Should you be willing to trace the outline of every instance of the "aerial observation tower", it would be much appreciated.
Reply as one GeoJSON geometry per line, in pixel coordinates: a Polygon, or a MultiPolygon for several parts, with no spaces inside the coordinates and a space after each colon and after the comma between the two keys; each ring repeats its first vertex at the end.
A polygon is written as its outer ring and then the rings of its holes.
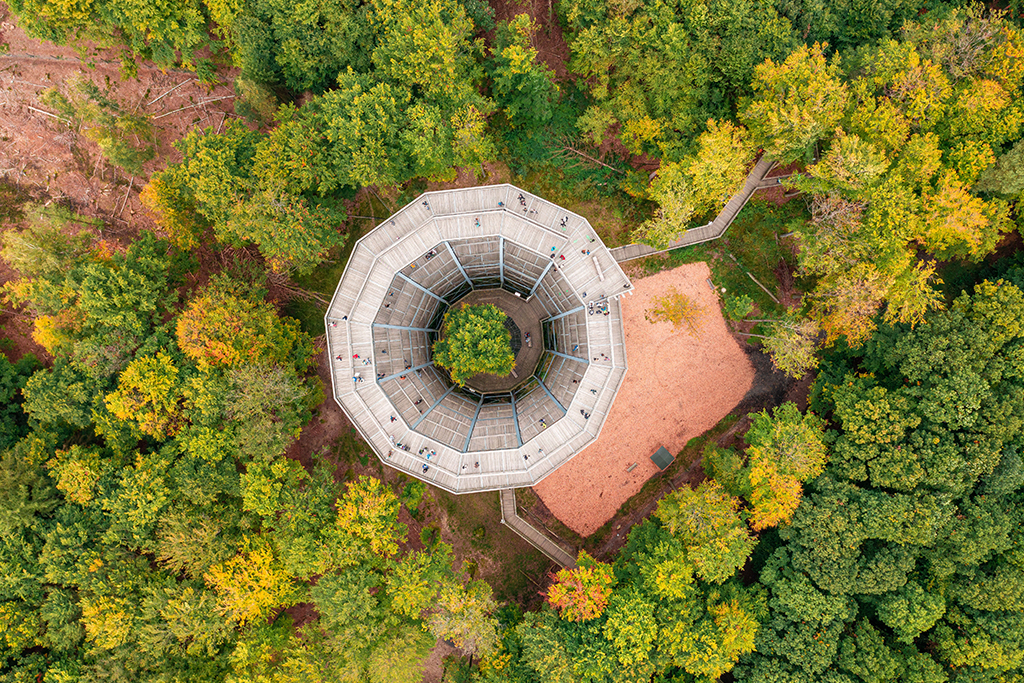
{"type": "Polygon", "coordinates": [[[531,486],[596,440],[627,369],[619,298],[631,292],[631,283],[586,219],[509,184],[423,193],[357,242],[325,316],[333,396],[383,463],[456,494],[531,486]],[[446,311],[462,303],[491,303],[505,312],[517,364],[509,376],[477,375],[458,387],[443,368],[434,365],[430,352],[446,311]]]}

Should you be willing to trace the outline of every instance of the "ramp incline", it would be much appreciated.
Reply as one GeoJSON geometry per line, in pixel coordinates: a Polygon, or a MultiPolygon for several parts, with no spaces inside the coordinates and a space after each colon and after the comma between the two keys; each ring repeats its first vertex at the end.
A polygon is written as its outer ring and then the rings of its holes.
{"type": "Polygon", "coordinates": [[[776,163],[762,155],[747,177],[743,188],[727,202],[720,213],[708,224],[688,230],[677,240],[673,241],[665,249],[657,249],[645,244],[631,244],[611,249],[610,252],[617,262],[623,262],[717,239],[721,237],[756,190],[776,185],[779,181],[775,178],[765,179],[776,163]]]}
{"type": "Polygon", "coordinates": [[[501,510],[502,517],[501,522],[508,527],[554,562],[565,568],[575,568],[575,557],[568,552],[543,533],[518,516],[514,489],[501,489],[500,494],[501,510]]]}

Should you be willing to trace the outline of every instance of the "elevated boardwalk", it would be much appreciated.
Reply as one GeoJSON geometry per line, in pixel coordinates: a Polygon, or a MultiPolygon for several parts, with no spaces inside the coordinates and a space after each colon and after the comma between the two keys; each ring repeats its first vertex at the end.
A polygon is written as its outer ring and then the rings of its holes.
{"type": "Polygon", "coordinates": [[[501,506],[502,522],[529,543],[535,547],[551,560],[563,567],[568,568],[575,568],[575,558],[545,534],[534,527],[518,516],[514,489],[503,489],[499,491],[501,506]]]}
{"type": "Polygon", "coordinates": [[[620,298],[631,292],[632,285],[587,219],[509,184],[423,193],[357,241],[325,317],[333,395],[359,433],[384,463],[454,494],[532,486],[597,439],[627,368],[620,298]],[[430,345],[442,310],[471,292],[500,288],[515,292],[533,307],[538,327],[528,330],[540,360],[531,376],[519,373],[524,382],[508,395],[456,391],[431,362],[430,345]]]}
{"type": "Polygon", "coordinates": [[[713,240],[721,237],[756,190],[776,186],[781,181],[776,178],[765,178],[776,163],[762,156],[748,175],[742,189],[728,201],[719,214],[708,224],[688,230],[677,240],[672,241],[667,248],[657,249],[645,244],[632,244],[610,249],[611,254],[619,263],[713,240]]]}

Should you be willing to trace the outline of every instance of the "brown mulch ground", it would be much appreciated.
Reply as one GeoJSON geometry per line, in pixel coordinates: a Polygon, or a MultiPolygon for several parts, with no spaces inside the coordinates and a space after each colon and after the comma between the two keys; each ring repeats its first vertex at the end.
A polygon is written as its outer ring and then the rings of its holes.
{"type": "Polygon", "coordinates": [[[706,283],[711,274],[705,263],[683,265],[634,282],[633,296],[622,299],[629,370],[598,440],[533,488],[553,514],[570,528],[585,537],[600,527],[659,469],[648,458],[662,445],[677,454],[688,440],[711,428],[740,403],[753,385],[755,370],[746,354],[727,329],[715,294],[706,283]],[[644,319],[644,311],[653,306],[653,298],[664,295],[672,285],[704,308],[703,325],[698,337],[667,323],[652,324],[644,319]],[[639,463],[632,472],[625,471],[633,463],[639,463]]]}

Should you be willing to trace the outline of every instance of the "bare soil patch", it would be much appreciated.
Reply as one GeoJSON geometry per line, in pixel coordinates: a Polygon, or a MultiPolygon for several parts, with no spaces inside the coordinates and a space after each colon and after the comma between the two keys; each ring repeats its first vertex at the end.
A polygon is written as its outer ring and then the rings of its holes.
{"type": "Polygon", "coordinates": [[[14,23],[6,5],[0,3],[0,39],[8,45],[8,51],[0,55],[0,175],[44,200],[48,198],[66,201],[80,214],[106,220],[105,237],[130,236],[140,228],[153,228],[153,223],[137,197],[153,172],[180,157],[171,144],[195,127],[220,127],[233,113],[234,92],[231,84],[234,70],[224,70],[220,75],[225,81],[215,85],[200,84],[193,73],[177,69],[161,69],[147,62],[137,65],[138,78],[122,78],[118,51],[85,44],[81,53],[71,48],[28,38],[14,23]],[[38,101],[39,94],[80,72],[127,110],[150,115],[156,138],[156,155],[136,178],[102,160],[97,144],[70,130],[65,124],[44,112],[54,113],[38,101]]]}
{"type": "Polygon", "coordinates": [[[633,295],[622,298],[627,357],[630,368],[598,440],[533,488],[556,517],[576,532],[586,537],[615,515],[620,506],[639,490],[647,479],[660,472],[648,457],[662,445],[674,454],[680,452],[688,440],[710,429],[742,401],[754,384],[755,370],[746,353],[728,331],[715,292],[706,284],[711,272],[705,263],[694,263],[634,281],[633,295]],[[703,308],[702,327],[697,337],[668,323],[649,323],[643,313],[655,305],[655,298],[664,295],[673,286],[703,308]],[[631,473],[626,470],[637,462],[631,473]]]}

